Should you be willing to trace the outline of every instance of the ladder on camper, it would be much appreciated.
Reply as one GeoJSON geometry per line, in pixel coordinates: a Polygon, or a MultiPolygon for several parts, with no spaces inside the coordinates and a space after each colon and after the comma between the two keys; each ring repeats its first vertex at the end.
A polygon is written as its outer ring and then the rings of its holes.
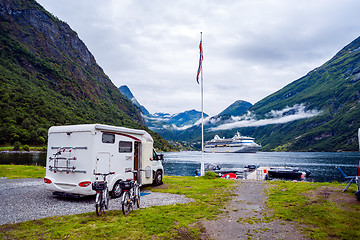
{"type": "Polygon", "coordinates": [[[65,172],[68,174],[71,172],[77,172],[86,173],[86,171],[84,170],[78,170],[72,163],[71,165],[71,161],[75,161],[78,159],[74,156],[71,156],[73,148],[74,149],[88,149],[85,147],[74,147],[76,148],[70,147],[52,147],[52,149],[57,149],[57,150],[53,155],[52,157],[49,157],[49,162],[53,160],[53,166],[49,165],[49,170],[55,172],[53,173],[60,172],[65,172]]]}

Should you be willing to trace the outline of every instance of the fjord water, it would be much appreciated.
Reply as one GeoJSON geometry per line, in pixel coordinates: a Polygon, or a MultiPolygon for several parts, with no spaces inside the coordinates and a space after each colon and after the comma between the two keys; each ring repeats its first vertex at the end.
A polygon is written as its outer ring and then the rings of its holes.
{"type": "MultiPolygon", "coordinates": [[[[258,152],[256,153],[204,153],[204,164],[214,164],[224,168],[240,168],[247,165],[266,166],[276,166],[280,167],[285,165],[289,167],[297,167],[301,170],[307,170],[311,171],[310,181],[323,182],[328,182],[337,181],[342,182],[346,180],[335,167],[338,166],[342,168],[347,175],[355,175],[360,159],[360,152],[258,152]]],[[[165,159],[163,163],[166,175],[193,176],[195,175],[195,170],[200,169],[201,157],[201,152],[190,151],[188,152],[184,151],[182,152],[174,152],[164,153],[164,157],[165,159]]]]}
{"type": "Polygon", "coordinates": [[[46,153],[42,152],[38,152],[34,153],[28,152],[30,153],[0,153],[0,164],[6,164],[25,165],[34,165],[45,166],[46,164],[46,153]]]}
{"type": "MultiPolygon", "coordinates": [[[[204,160],[205,164],[214,164],[224,168],[232,168],[230,167],[240,168],[247,165],[266,166],[288,166],[297,167],[302,170],[307,170],[311,171],[310,181],[325,182],[337,181],[342,182],[346,180],[335,167],[338,166],[342,168],[347,175],[355,175],[360,159],[360,152],[258,152],[256,153],[204,153],[204,160]]],[[[190,176],[195,176],[195,169],[200,169],[201,157],[201,152],[191,151],[185,151],[181,152],[165,152],[163,165],[165,170],[165,175],[190,176]]],[[[46,160],[46,153],[0,153],[0,164],[13,164],[36,165],[45,166],[46,160]]]]}

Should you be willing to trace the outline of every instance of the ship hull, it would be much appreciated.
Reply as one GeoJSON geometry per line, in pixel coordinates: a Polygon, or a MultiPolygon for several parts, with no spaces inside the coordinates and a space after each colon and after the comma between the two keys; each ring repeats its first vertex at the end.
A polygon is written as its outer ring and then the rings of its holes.
{"type": "Polygon", "coordinates": [[[255,147],[249,146],[238,146],[234,147],[228,146],[224,146],[226,147],[205,147],[204,150],[205,153],[256,153],[260,148],[261,147],[253,146],[255,147]]]}

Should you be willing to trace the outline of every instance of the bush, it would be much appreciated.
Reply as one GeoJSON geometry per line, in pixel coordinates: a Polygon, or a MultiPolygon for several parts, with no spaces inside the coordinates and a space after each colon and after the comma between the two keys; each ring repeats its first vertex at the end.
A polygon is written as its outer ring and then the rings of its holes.
{"type": "Polygon", "coordinates": [[[39,136],[37,142],[42,145],[45,144],[45,138],[41,136],[39,136]]]}
{"type": "Polygon", "coordinates": [[[23,148],[24,151],[30,151],[30,149],[28,145],[24,145],[23,148]]]}
{"type": "Polygon", "coordinates": [[[217,178],[218,175],[214,172],[205,172],[204,178],[207,179],[213,179],[217,178]]]}
{"type": "Polygon", "coordinates": [[[13,145],[13,151],[19,151],[20,149],[21,143],[18,141],[16,141],[13,145]]]}

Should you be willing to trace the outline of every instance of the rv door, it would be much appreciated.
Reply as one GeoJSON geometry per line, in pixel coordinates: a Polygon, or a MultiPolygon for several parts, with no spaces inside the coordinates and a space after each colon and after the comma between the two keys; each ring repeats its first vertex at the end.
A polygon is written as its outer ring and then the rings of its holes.
{"type": "Polygon", "coordinates": [[[152,164],[152,160],[151,162],[153,150],[153,143],[151,142],[142,142],[141,152],[141,156],[140,163],[141,163],[140,167],[141,167],[140,173],[141,184],[143,185],[147,184],[151,184],[153,180],[152,181],[153,176],[152,169],[153,171],[152,164]]]}
{"type": "Polygon", "coordinates": [[[96,167],[95,171],[98,173],[106,173],[110,172],[110,153],[108,152],[98,152],[96,156],[96,167]]]}

